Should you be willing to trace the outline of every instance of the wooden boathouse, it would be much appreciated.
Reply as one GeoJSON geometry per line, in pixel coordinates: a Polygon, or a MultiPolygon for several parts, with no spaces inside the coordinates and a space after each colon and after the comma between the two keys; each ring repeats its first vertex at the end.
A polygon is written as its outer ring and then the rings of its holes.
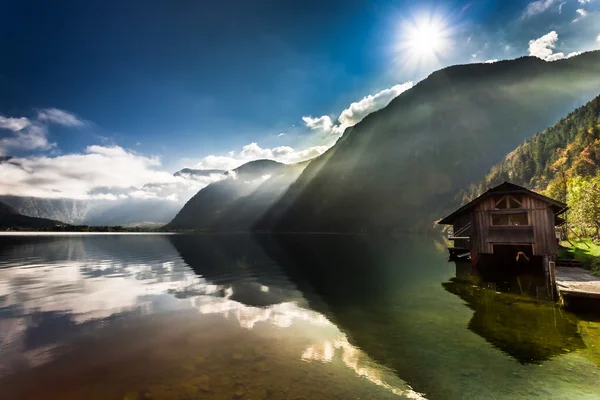
{"type": "Polygon", "coordinates": [[[449,238],[455,245],[449,248],[451,259],[460,258],[470,258],[473,267],[490,272],[492,276],[504,276],[518,274],[524,271],[543,273],[551,298],[556,291],[554,273],[558,250],[556,227],[564,223],[560,215],[567,210],[567,205],[561,202],[539,194],[518,185],[505,182],[491,189],[438,222],[444,225],[453,225],[452,233],[449,238]]]}

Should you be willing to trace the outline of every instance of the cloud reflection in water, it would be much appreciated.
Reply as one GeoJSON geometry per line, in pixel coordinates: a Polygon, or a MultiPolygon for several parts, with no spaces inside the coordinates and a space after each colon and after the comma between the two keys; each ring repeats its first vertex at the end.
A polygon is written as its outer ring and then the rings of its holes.
{"type": "Polygon", "coordinates": [[[136,252],[136,238],[126,238],[116,246],[115,239],[70,237],[51,241],[28,243],[2,250],[4,267],[0,271],[0,376],[13,371],[15,365],[34,367],[50,362],[61,353],[61,347],[82,334],[97,334],[114,320],[134,315],[145,316],[193,308],[201,315],[219,315],[230,321],[236,321],[242,329],[253,330],[259,325],[278,329],[266,334],[282,337],[287,340],[314,342],[297,357],[308,362],[317,361],[329,363],[333,361],[336,351],[340,351],[343,364],[357,375],[399,396],[416,399],[424,398],[390,373],[390,378],[401,383],[395,386],[386,383],[374,363],[360,350],[352,346],[345,335],[325,316],[310,309],[302,294],[283,275],[274,281],[253,275],[245,268],[241,273],[228,275],[224,281],[208,279],[198,271],[194,271],[179,257],[172,246],[160,247],[169,242],[157,237],[140,252],[136,252]],[[284,328],[286,333],[276,331],[284,328]],[[31,337],[39,338],[32,342],[31,337]]]}

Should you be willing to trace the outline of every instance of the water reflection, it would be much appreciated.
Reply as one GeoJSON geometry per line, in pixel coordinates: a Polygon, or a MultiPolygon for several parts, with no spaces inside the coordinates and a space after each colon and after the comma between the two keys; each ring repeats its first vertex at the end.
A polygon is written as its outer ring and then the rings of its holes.
{"type": "Polygon", "coordinates": [[[600,324],[596,318],[583,318],[533,302],[525,303],[488,291],[479,291],[457,278],[452,264],[446,262],[445,247],[433,237],[408,236],[400,238],[322,235],[249,236],[245,235],[93,236],[57,237],[0,237],[0,398],[90,399],[297,398],[398,398],[463,399],[596,398],[600,388],[600,324]]]}
{"type": "MultiPolygon", "coordinates": [[[[536,315],[537,321],[545,321],[541,329],[562,330],[562,334],[548,333],[549,343],[539,336],[533,346],[550,346],[550,353],[570,338],[574,341],[560,349],[562,356],[544,359],[543,367],[534,369],[517,361],[505,348],[505,344],[524,348],[529,340],[526,336],[527,325],[507,324],[504,344],[483,340],[487,319],[492,313],[477,314],[471,329],[466,329],[473,318],[473,311],[464,305],[463,300],[446,291],[441,284],[455,275],[453,265],[446,262],[445,246],[434,237],[419,236],[366,238],[325,235],[310,237],[299,235],[278,236],[275,246],[267,240],[263,246],[269,254],[301,288],[304,281],[319,296],[307,296],[310,306],[324,314],[342,330],[352,345],[363,350],[376,362],[389,368],[429,398],[452,399],[504,398],[509,399],[549,397],[556,398],[595,398],[600,389],[600,373],[591,348],[583,344],[572,329],[574,322],[581,326],[581,321],[571,314],[564,314],[557,328],[545,324],[548,314],[536,315]],[[479,321],[481,314],[485,321],[479,321]]],[[[314,351],[317,359],[328,359],[337,342],[331,342],[314,351]]],[[[520,315],[529,319],[533,312],[520,315]]],[[[532,358],[530,353],[522,358],[532,358]]]]}
{"type": "MultiPolygon", "coordinates": [[[[445,290],[461,298],[474,313],[467,326],[469,330],[477,334],[494,346],[524,364],[529,363],[541,363],[559,355],[586,348],[578,331],[577,320],[573,315],[565,312],[553,303],[536,301],[535,299],[508,293],[504,293],[474,285],[472,281],[455,277],[442,284],[445,290]]],[[[456,265],[458,269],[462,269],[460,265],[456,265]]]]}
{"type": "Polygon", "coordinates": [[[384,380],[385,373],[360,350],[349,343],[346,336],[322,314],[328,314],[327,306],[314,291],[302,274],[287,271],[282,275],[282,265],[275,262],[267,253],[281,254],[280,241],[271,236],[260,236],[256,238],[260,243],[260,247],[255,241],[239,235],[205,236],[198,240],[198,236],[179,235],[168,237],[181,256],[191,268],[211,280],[227,287],[222,302],[210,301],[206,304],[206,299],[195,299],[195,304],[202,314],[221,313],[228,317],[233,315],[243,328],[252,329],[257,322],[267,322],[282,328],[290,327],[294,321],[299,321],[323,328],[333,333],[326,336],[334,339],[324,340],[323,344],[310,345],[302,352],[301,359],[305,361],[332,362],[336,348],[340,350],[343,363],[357,375],[399,396],[412,399],[421,399],[425,397],[404,384],[400,387],[394,386],[384,380]],[[310,310],[318,304],[317,312],[310,310]],[[304,290],[299,292],[298,286],[304,290]]]}
{"type": "Polygon", "coordinates": [[[3,237],[0,246],[0,372],[5,398],[174,398],[286,398],[291,397],[330,398],[337,395],[382,398],[392,397],[421,398],[406,383],[371,360],[365,353],[351,345],[344,334],[323,314],[311,308],[305,294],[312,291],[303,283],[304,294],[296,285],[251,237],[170,236],[74,236],[70,237],[3,237]],[[342,357],[330,357],[325,364],[306,356],[307,350],[332,341],[345,343],[342,357]]]}

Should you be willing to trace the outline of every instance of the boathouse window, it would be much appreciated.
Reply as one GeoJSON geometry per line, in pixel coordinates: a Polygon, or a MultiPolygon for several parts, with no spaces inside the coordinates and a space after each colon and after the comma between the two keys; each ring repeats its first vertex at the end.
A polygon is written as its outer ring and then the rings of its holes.
{"type": "Polygon", "coordinates": [[[521,199],[519,199],[513,196],[507,195],[499,199],[496,203],[496,209],[518,209],[522,208],[522,204],[521,199]]]}
{"type": "Polygon", "coordinates": [[[528,225],[528,220],[527,211],[511,213],[506,213],[492,214],[492,225],[501,226],[513,226],[528,225]]]}

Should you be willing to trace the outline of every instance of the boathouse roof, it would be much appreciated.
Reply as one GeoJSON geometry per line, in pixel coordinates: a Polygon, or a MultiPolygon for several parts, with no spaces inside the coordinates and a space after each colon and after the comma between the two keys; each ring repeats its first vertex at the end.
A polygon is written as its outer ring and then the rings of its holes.
{"type": "MultiPolygon", "coordinates": [[[[534,197],[551,205],[555,215],[561,214],[568,209],[566,204],[548,197],[532,191],[521,186],[506,182],[501,184],[488,190],[481,195],[470,202],[464,205],[446,217],[440,220],[437,224],[453,224],[454,220],[463,214],[468,212],[482,200],[491,196],[518,194],[524,194],[534,197]]],[[[561,221],[562,219],[557,218],[557,222],[561,221]]]]}

